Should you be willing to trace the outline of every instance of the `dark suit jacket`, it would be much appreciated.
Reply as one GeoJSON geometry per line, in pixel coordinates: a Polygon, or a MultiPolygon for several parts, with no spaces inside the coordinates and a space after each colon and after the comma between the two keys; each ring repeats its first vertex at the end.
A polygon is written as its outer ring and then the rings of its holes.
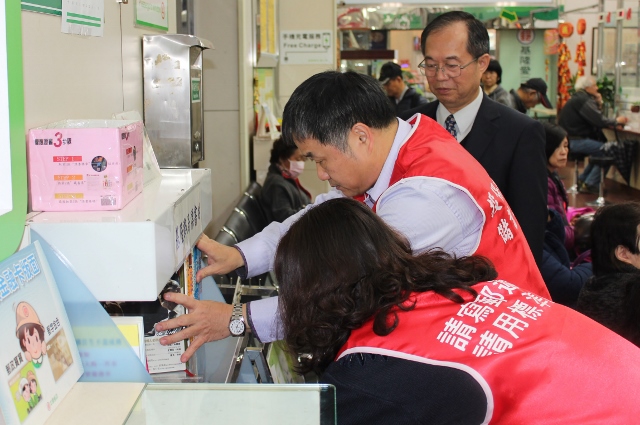
{"type": "MultiPolygon", "coordinates": [[[[501,190],[520,224],[534,256],[537,264],[541,264],[547,215],[547,175],[545,147],[546,141],[544,129],[539,122],[515,110],[491,100],[485,94],[470,132],[461,143],[483,167],[501,190]]],[[[434,101],[400,114],[400,118],[407,120],[416,113],[421,113],[435,120],[439,101],[434,101]]]]}

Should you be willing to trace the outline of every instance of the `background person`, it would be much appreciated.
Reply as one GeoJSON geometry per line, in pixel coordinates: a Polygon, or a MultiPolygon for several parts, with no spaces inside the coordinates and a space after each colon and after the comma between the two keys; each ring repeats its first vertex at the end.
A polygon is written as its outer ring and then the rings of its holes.
{"type": "Polygon", "coordinates": [[[545,108],[550,109],[554,108],[547,96],[547,86],[544,80],[540,78],[532,78],[521,84],[517,90],[510,90],[511,102],[512,107],[522,113],[526,114],[528,110],[538,104],[542,104],[545,108]]]}
{"type": "MultiPolygon", "coordinates": [[[[409,123],[397,118],[379,83],[373,78],[353,72],[328,71],[310,77],[295,90],[284,108],[282,131],[285,140],[294,142],[306,157],[315,161],[319,179],[329,182],[334,189],[317,197],[314,206],[335,197],[353,197],[363,202],[383,219],[409,239],[416,254],[436,247],[457,256],[484,255],[493,262],[501,277],[526,276],[526,289],[537,294],[548,294],[520,226],[499,189],[479,164],[436,122],[418,114],[409,123]]],[[[226,247],[206,237],[200,239],[198,246],[208,257],[208,266],[198,272],[198,280],[210,274],[224,274],[236,269],[242,277],[258,275],[272,269],[275,251],[281,237],[293,223],[312,208],[308,207],[281,223],[272,223],[257,235],[232,247],[226,247]]],[[[202,343],[231,335],[228,322],[234,308],[226,304],[193,300],[180,294],[168,294],[170,300],[186,306],[190,313],[178,319],[180,326],[187,326],[181,332],[161,339],[163,345],[195,336],[194,341],[180,359],[185,362],[202,343]]],[[[277,298],[269,298],[245,304],[243,317],[260,341],[267,342],[283,337],[277,321],[277,298]]],[[[163,327],[177,326],[176,322],[169,321],[159,324],[163,327]]],[[[309,235],[310,239],[324,237],[319,235],[309,235]]]]}
{"type": "Polygon", "coordinates": [[[281,287],[281,310],[287,345],[293,354],[306,353],[312,356],[301,358],[301,373],[312,369],[321,375],[320,381],[336,386],[337,419],[339,424],[436,424],[609,423],[634,423],[640,411],[635,391],[628,391],[640,384],[640,371],[635,365],[640,359],[640,349],[575,311],[529,293],[504,280],[492,280],[497,275],[487,260],[480,257],[453,258],[439,249],[415,255],[406,239],[391,229],[366,206],[349,199],[334,199],[314,208],[294,223],[279,243],[274,268],[281,287]],[[320,238],[309,238],[309,234],[322,234],[320,238]]]}
{"type": "MultiPolygon", "coordinates": [[[[614,119],[605,118],[601,111],[601,97],[598,92],[596,79],[592,76],[580,76],[574,86],[576,91],[560,111],[558,124],[567,131],[572,152],[595,156],[605,156],[602,143],[606,140],[602,132],[603,128],[626,124],[628,120],[623,116],[619,116],[614,119]]],[[[601,178],[600,167],[589,163],[579,177],[579,191],[587,193],[598,193],[598,188],[601,178]]]]}
{"type": "Polygon", "coordinates": [[[574,235],[573,227],[569,222],[567,218],[568,199],[565,186],[558,174],[558,169],[566,166],[569,150],[569,144],[566,132],[559,126],[545,122],[543,125],[545,129],[548,179],[547,204],[549,209],[552,209],[559,213],[565,229],[565,234],[564,241],[568,250],[572,249],[573,245],[574,235]]]}
{"type": "Polygon", "coordinates": [[[260,198],[261,204],[269,222],[276,221],[281,222],[290,216],[301,210],[307,205],[311,203],[311,195],[301,184],[298,177],[303,171],[306,159],[295,145],[288,145],[279,137],[273,144],[270,156],[270,164],[267,176],[263,185],[260,198]]]}
{"type": "Polygon", "coordinates": [[[486,70],[482,75],[481,81],[484,92],[489,98],[497,102],[505,105],[511,107],[511,98],[508,91],[507,91],[500,85],[501,81],[502,69],[500,64],[496,59],[491,59],[486,70]]]}
{"type": "Polygon", "coordinates": [[[428,103],[427,99],[420,94],[413,88],[408,86],[403,79],[402,68],[397,64],[393,62],[386,62],[381,68],[379,80],[383,86],[391,102],[395,105],[396,115],[415,107],[428,103]]]}
{"type": "Polygon", "coordinates": [[[615,332],[640,347],[640,202],[628,202],[603,207],[595,212],[591,228],[593,272],[594,276],[584,287],[579,296],[577,310],[615,332]]]}
{"type": "Polygon", "coordinates": [[[537,264],[541,263],[547,211],[546,201],[547,179],[544,131],[540,123],[503,105],[492,101],[484,95],[479,82],[489,63],[489,35],[483,23],[467,12],[451,11],[438,16],[426,26],[421,36],[421,46],[425,59],[420,65],[421,71],[425,72],[430,89],[438,100],[401,114],[400,118],[407,119],[418,112],[435,120],[455,137],[460,143],[482,166],[497,185],[509,204],[522,228],[537,264]]]}
{"type": "Polygon", "coordinates": [[[551,299],[556,302],[572,308],[576,307],[579,294],[584,285],[593,274],[591,262],[586,261],[590,252],[586,252],[590,247],[580,246],[580,253],[584,255],[579,262],[572,262],[571,254],[565,246],[565,233],[562,217],[557,211],[549,208],[549,217],[545,233],[545,240],[542,263],[540,267],[540,271],[550,293],[551,299]]]}

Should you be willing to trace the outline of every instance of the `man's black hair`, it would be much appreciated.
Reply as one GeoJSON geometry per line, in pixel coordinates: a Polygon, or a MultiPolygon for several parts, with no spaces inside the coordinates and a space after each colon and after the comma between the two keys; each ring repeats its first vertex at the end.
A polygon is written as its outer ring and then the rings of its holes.
{"type": "Polygon", "coordinates": [[[333,146],[344,152],[348,152],[348,135],[353,125],[359,122],[375,129],[387,128],[396,118],[394,107],[389,100],[378,81],[369,76],[350,71],[344,73],[333,71],[327,71],[312,76],[297,87],[284,108],[282,126],[282,136],[288,144],[307,139],[313,139],[321,144],[333,146]]]}

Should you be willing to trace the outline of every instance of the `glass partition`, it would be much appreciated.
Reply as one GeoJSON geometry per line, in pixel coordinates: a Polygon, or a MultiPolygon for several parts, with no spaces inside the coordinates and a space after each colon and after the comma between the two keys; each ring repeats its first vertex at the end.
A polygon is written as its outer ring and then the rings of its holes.
{"type": "Polygon", "coordinates": [[[335,386],[319,384],[147,384],[126,419],[125,425],[196,423],[257,423],[287,425],[336,425],[335,386]]]}

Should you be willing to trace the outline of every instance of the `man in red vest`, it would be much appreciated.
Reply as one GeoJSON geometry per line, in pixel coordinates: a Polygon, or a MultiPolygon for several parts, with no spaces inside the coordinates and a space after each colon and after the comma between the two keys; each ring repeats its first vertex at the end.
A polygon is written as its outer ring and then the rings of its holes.
{"type": "MultiPolygon", "coordinates": [[[[384,221],[407,237],[415,254],[437,247],[455,256],[482,255],[492,261],[501,279],[525,282],[523,289],[545,297],[549,296],[519,224],[501,192],[482,167],[452,136],[434,121],[419,114],[409,123],[398,118],[376,79],[353,72],[342,73],[330,71],[312,76],[295,90],[285,108],[283,118],[283,138],[296,144],[306,157],[315,162],[319,179],[330,182],[333,190],[316,198],[315,204],[337,197],[352,197],[360,200],[374,210],[384,221]]],[[[198,336],[181,358],[185,362],[202,343],[232,335],[243,334],[246,323],[262,342],[283,338],[277,322],[277,297],[234,306],[208,301],[197,301],[178,294],[169,294],[170,300],[185,305],[191,313],[180,317],[180,323],[170,320],[159,324],[164,328],[187,326],[181,332],[161,339],[163,345],[194,336],[198,336]],[[232,324],[229,330],[223,325],[232,324]]],[[[226,247],[204,236],[197,245],[208,257],[209,265],[198,273],[198,280],[213,274],[224,274],[236,269],[240,276],[253,276],[271,270],[276,248],[280,238],[306,209],[280,223],[272,223],[259,234],[232,247],[226,247]]]]}

